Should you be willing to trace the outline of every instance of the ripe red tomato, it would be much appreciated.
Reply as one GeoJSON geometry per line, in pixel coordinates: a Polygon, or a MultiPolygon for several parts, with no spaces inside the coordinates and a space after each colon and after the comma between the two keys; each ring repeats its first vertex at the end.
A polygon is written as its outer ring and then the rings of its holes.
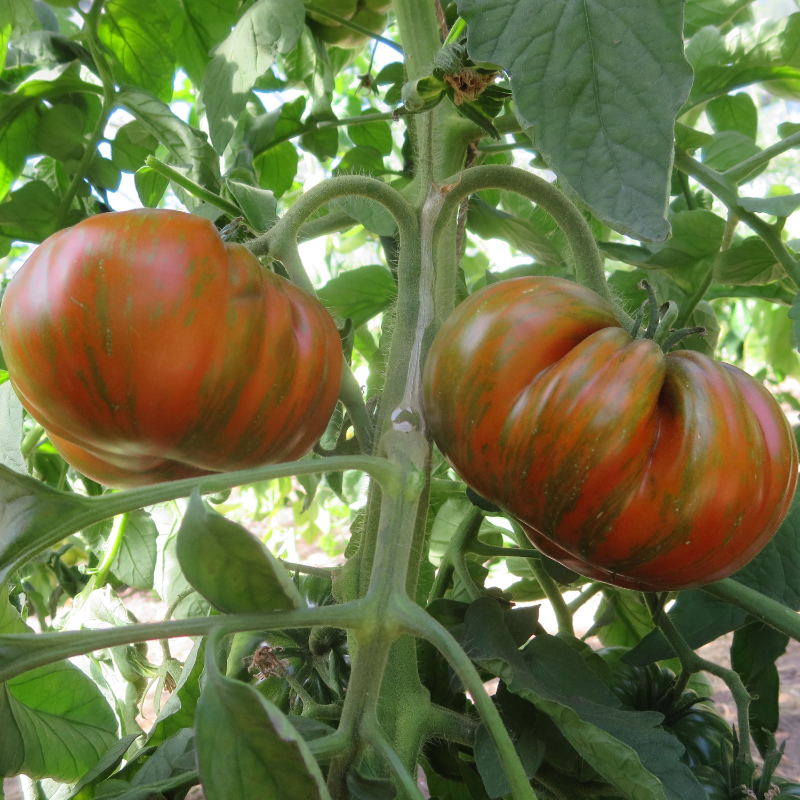
{"type": "Polygon", "coordinates": [[[296,459],[305,454],[324,431],[338,395],[342,365],[341,343],[333,319],[315,298],[265,268],[241,245],[223,242],[211,221],[178,211],[143,209],[95,216],[46,239],[9,283],[0,312],[0,341],[13,385],[25,408],[45,427],[53,444],[79,471],[107,485],[127,487],[296,459]]]}
{"type": "Polygon", "coordinates": [[[617,585],[652,591],[693,587],[723,578],[747,563],[769,540],[788,510],[797,482],[798,456],[792,430],[775,400],[760,383],[742,371],[692,351],[674,351],[665,356],[652,340],[633,340],[619,324],[610,305],[591,290],[558,278],[536,277],[502,281],[473,294],[446,320],[432,346],[424,371],[425,412],[433,437],[446,458],[472,488],[525,524],[533,544],[571,568],[617,585]]]}

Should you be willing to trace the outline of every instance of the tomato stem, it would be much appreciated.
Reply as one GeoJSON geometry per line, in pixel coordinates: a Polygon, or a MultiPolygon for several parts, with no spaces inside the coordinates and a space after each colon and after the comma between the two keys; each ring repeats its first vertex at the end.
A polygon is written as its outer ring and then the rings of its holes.
{"type": "Polygon", "coordinates": [[[660,311],[660,319],[655,333],[652,338],[655,343],[662,344],[668,337],[670,339],[671,327],[678,317],[679,311],[677,305],[672,301],[668,301],[660,311]]]}
{"type": "Polygon", "coordinates": [[[620,306],[609,289],[604,272],[604,261],[591,229],[581,213],[568,197],[556,187],[536,175],[524,172],[514,167],[498,165],[482,165],[467,169],[449,178],[444,182],[449,191],[434,231],[434,252],[437,252],[437,243],[463,198],[484,189],[501,189],[517,193],[537,204],[552,217],[564,233],[572,250],[576,265],[576,276],[579,283],[590,288],[612,305],[619,320],[628,330],[633,326],[633,320],[620,306]]]}
{"type": "Polygon", "coordinates": [[[736,704],[739,729],[739,758],[746,763],[751,763],[749,709],[751,698],[738,673],[707,660],[701,657],[691,649],[670,618],[660,607],[655,595],[644,593],[645,604],[650,609],[653,620],[671,646],[681,663],[682,671],[678,679],[680,682],[684,673],[689,675],[702,671],[706,671],[724,681],[730,690],[736,704]]]}
{"type": "Polygon", "coordinates": [[[428,641],[444,656],[470,695],[484,724],[491,735],[512,788],[512,796],[517,800],[537,800],[515,748],[492,699],[487,693],[480,676],[467,655],[452,636],[442,625],[408,598],[403,605],[405,627],[415,635],[428,641]]]}
{"type": "Polygon", "coordinates": [[[648,302],[646,299],[641,305],[637,314],[633,327],[630,332],[631,337],[636,340],[643,320],[645,310],[648,306],[648,302]]]}
{"type": "Polygon", "coordinates": [[[649,310],[648,326],[644,333],[642,338],[652,340],[656,333],[660,317],[659,312],[659,307],[655,291],[648,281],[643,280],[637,285],[647,292],[647,299],[646,303],[649,310]]]}
{"type": "Polygon", "coordinates": [[[148,155],[145,161],[145,165],[177,185],[183,188],[193,196],[221,210],[233,218],[243,216],[243,211],[237,206],[198,184],[183,174],[172,168],[152,155],[148,155]]]}
{"type": "Polygon", "coordinates": [[[94,576],[93,588],[100,588],[105,585],[108,575],[115,560],[119,552],[129,520],[129,513],[127,512],[122,514],[115,519],[114,525],[107,541],[103,558],[94,576]]]}
{"type": "Polygon", "coordinates": [[[696,326],[697,327],[684,328],[671,331],[670,334],[661,345],[663,352],[667,353],[673,347],[681,341],[686,338],[693,335],[705,336],[708,332],[704,327],[696,326]]]}
{"type": "MultiPolygon", "coordinates": [[[[780,233],[771,225],[753,212],[748,212],[738,204],[739,197],[735,182],[730,178],[739,179],[739,175],[733,172],[723,174],[698,161],[679,148],[675,150],[675,167],[689,175],[711,191],[743,222],[761,237],[778,261],[784,268],[795,287],[800,286],[800,262],[793,257],[782,241],[780,233]]],[[[799,135],[795,134],[781,141],[778,145],[790,148],[795,145],[788,144],[799,135]]],[[[763,156],[769,151],[765,150],[758,155],[763,156]]]]}

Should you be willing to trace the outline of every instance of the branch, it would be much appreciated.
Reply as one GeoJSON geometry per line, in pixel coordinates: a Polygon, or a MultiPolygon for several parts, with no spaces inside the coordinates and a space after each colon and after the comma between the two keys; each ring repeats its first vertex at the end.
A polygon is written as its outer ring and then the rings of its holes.
{"type": "Polygon", "coordinates": [[[365,35],[392,48],[401,54],[405,53],[399,44],[376,33],[360,25],[327,10],[310,3],[305,3],[306,10],[328,18],[338,23],[343,26],[365,35]]]}
{"type": "Polygon", "coordinates": [[[737,184],[763,165],[769,163],[772,158],[789,150],[800,146],[800,131],[789,136],[723,172],[722,175],[727,179],[737,184]]]}
{"type": "Polygon", "coordinates": [[[321,625],[346,629],[358,627],[375,610],[369,601],[359,600],[337,605],[321,606],[313,609],[305,608],[267,614],[223,615],[190,618],[177,621],[135,624],[113,628],[77,631],[0,635],[0,683],[42,666],[97,650],[133,643],[183,636],[206,636],[217,627],[226,633],[293,628],[309,628],[321,625]]]}
{"type": "Polygon", "coordinates": [[[161,175],[184,189],[193,196],[223,211],[230,216],[235,218],[242,215],[242,210],[237,206],[198,184],[189,178],[151,155],[145,159],[145,165],[161,175]]]}
{"type": "Polygon", "coordinates": [[[56,230],[63,228],[69,214],[71,205],[96,153],[97,146],[103,137],[104,131],[116,99],[116,92],[107,63],[100,49],[97,31],[98,22],[104,0],[94,0],[91,8],[86,17],[87,44],[100,74],[103,87],[103,100],[100,113],[89,141],[70,184],[59,206],[56,218],[56,230]]]}
{"type": "Polygon", "coordinates": [[[690,648],[677,629],[668,615],[660,607],[654,612],[651,594],[645,594],[645,600],[652,613],[654,622],[672,647],[681,662],[682,671],[679,679],[686,680],[686,676],[702,671],[706,671],[724,681],[730,690],[737,707],[739,746],[739,757],[746,762],[751,762],[749,710],[751,699],[738,673],[701,657],[690,648]]]}
{"type": "Polygon", "coordinates": [[[701,587],[703,591],[742,609],[766,624],[800,642],[800,615],[788,607],[746,586],[731,578],[727,578],[701,587]]]}
{"type": "Polygon", "coordinates": [[[257,156],[285,142],[315,131],[328,128],[362,124],[379,121],[395,121],[395,112],[390,111],[345,118],[307,122],[293,131],[272,139],[253,156],[257,156]]]}
{"type": "Polygon", "coordinates": [[[606,281],[603,258],[590,227],[579,210],[559,189],[540,177],[514,167],[495,165],[485,165],[468,169],[444,182],[452,187],[444,203],[434,233],[436,242],[462,199],[478,191],[489,189],[501,189],[518,193],[536,203],[550,215],[564,233],[575,257],[577,281],[596,292],[613,306],[622,324],[629,328],[632,324],[632,320],[613,297],[606,281]]]}
{"type": "Polygon", "coordinates": [[[429,641],[446,659],[471,697],[485,726],[488,730],[500,755],[501,762],[510,782],[514,800],[537,800],[513,743],[491,698],[488,694],[478,673],[467,655],[447,630],[418,606],[408,599],[403,605],[405,621],[409,633],[429,641]]]}
{"type": "Polygon", "coordinates": [[[756,214],[745,210],[738,204],[739,198],[736,186],[724,175],[697,161],[682,150],[676,149],[675,158],[675,167],[691,176],[715,195],[743,222],[759,235],[785,270],[796,286],[800,286],[800,265],[792,256],[783,244],[779,231],[756,214]]]}
{"type": "Polygon", "coordinates": [[[373,749],[381,756],[405,794],[407,800],[423,800],[423,796],[416,782],[415,778],[410,775],[396,752],[391,745],[377,720],[372,720],[366,727],[365,733],[368,737],[373,749]]]}
{"type": "Polygon", "coordinates": [[[398,482],[399,469],[387,459],[364,455],[354,455],[291,462],[228,473],[222,473],[168,482],[100,496],[79,498],[71,493],[61,493],[56,496],[70,499],[77,509],[54,520],[51,525],[42,527],[33,541],[26,540],[12,548],[7,546],[0,564],[0,584],[17,568],[49,547],[96,522],[144,507],[188,496],[197,488],[205,495],[220,492],[237,486],[295,475],[304,475],[351,470],[365,471],[385,488],[394,489],[398,482]]]}

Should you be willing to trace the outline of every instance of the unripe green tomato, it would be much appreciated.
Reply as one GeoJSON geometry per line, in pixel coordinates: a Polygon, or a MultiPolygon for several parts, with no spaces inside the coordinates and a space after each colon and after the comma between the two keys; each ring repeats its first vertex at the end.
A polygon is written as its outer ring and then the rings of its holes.
{"type": "Polygon", "coordinates": [[[363,7],[377,13],[386,13],[391,7],[391,0],[360,0],[359,5],[363,5],[363,7]]]}
{"type": "Polygon", "coordinates": [[[729,795],[725,780],[721,774],[714,768],[707,766],[696,766],[691,768],[694,775],[708,795],[709,800],[729,800],[729,795]]]}
{"type": "MultiPolygon", "coordinates": [[[[331,28],[324,26],[319,29],[319,35],[326,43],[347,49],[355,49],[369,41],[370,37],[366,35],[345,27],[331,28]]],[[[363,7],[352,18],[352,22],[356,23],[375,33],[383,33],[388,23],[388,15],[384,13],[379,13],[363,7]]]]}
{"type": "MultiPolygon", "coordinates": [[[[316,0],[313,4],[336,15],[349,20],[353,18],[358,9],[358,0],[316,0]]],[[[319,24],[328,28],[340,28],[342,24],[328,17],[308,11],[308,16],[319,24]]]]}

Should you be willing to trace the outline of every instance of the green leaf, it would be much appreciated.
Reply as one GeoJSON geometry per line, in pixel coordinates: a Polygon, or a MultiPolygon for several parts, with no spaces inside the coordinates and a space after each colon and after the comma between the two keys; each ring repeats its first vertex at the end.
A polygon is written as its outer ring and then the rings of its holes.
{"type": "MultiPolygon", "coordinates": [[[[377,121],[361,124],[354,124],[347,127],[347,134],[355,146],[361,145],[371,147],[378,151],[383,156],[391,155],[393,144],[392,131],[388,123],[384,121],[377,121]]],[[[366,113],[375,113],[370,108],[366,113]]]]}
{"type": "Polygon", "coordinates": [[[130,514],[119,551],[111,569],[116,578],[123,583],[144,590],[152,589],[157,556],[157,547],[156,542],[158,531],[150,515],[140,510],[130,514]]]}
{"type": "MultiPolygon", "coordinates": [[[[725,35],[714,27],[705,27],[693,35],[686,48],[686,56],[694,70],[695,79],[686,108],[690,108],[713,98],[754,83],[774,81],[788,82],[790,87],[800,79],[800,52],[797,47],[800,36],[800,14],[796,13],[776,21],[766,20],[760,25],[747,30],[738,28],[725,35]]],[[[797,89],[787,93],[796,99],[797,89]]],[[[772,88],[768,82],[765,88],[772,88]]]]}
{"type": "Polygon", "coordinates": [[[118,96],[118,103],[136,117],[146,131],[155,137],[157,141],[167,147],[177,163],[191,166],[191,178],[203,186],[216,191],[219,183],[219,161],[205,134],[187,124],[173,113],[169,106],[151,94],[143,90],[125,88],[118,96]]]}
{"type": "Polygon", "coordinates": [[[223,153],[244,110],[256,80],[270,69],[279,53],[288,53],[295,45],[304,29],[305,11],[302,0],[259,0],[241,16],[231,33],[217,48],[204,76],[204,101],[206,105],[211,140],[217,152],[223,153]]]}
{"type": "Polygon", "coordinates": [[[289,142],[284,142],[263,152],[254,159],[253,164],[260,186],[273,192],[275,197],[279,198],[292,187],[297,170],[299,159],[296,148],[289,142]]]}
{"type": "Polygon", "coordinates": [[[761,622],[755,621],[738,630],[734,634],[730,652],[732,668],[739,674],[748,692],[753,699],[749,707],[749,717],[753,736],[763,757],[769,746],[771,737],[764,735],[764,730],[774,734],[778,728],[780,712],[779,705],[780,679],[775,661],[786,652],[789,636],[778,631],[761,622]]]}
{"type": "Polygon", "coordinates": [[[113,744],[97,764],[85,773],[72,789],[69,798],[77,798],[77,800],[88,800],[89,791],[82,794],[82,791],[88,787],[93,787],[111,775],[119,765],[135,740],[139,738],[142,734],[137,732],[128,735],[113,744]]]}
{"type": "Polygon", "coordinates": [[[205,69],[211,59],[210,52],[230,34],[231,28],[236,21],[239,4],[237,0],[182,0],[180,2],[167,5],[166,13],[170,16],[171,25],[170,38],[174,43],[178,63],[185,71],[194,85],[202,84],[205,69]]]}
{"type": "Polygon", "coordinates": [[[112,159],[119,169],[125,172],[134,173],[144,165],[145,160],[148,155],[153,155],[158,145],[158,140],[139,121],[135,120],[124,125],[118,130],[112,144],[112,159]]]}
{"type": "Polygon", "coordinates": [[[800,123],[785,122],[778,125],[777,131],[779,136],[782,138],[786,138],[800,131],[800,123]]]}
{"type": "Polygon", "coordinates": [[[733,19],[740,11],[748,6],[754,0],[687,0],[684,12],[684,37],[692,37],[699,30],[708,25],[723,27],[733,19]]]}
{"type": "Polygon", "coordinates": [[[596,611],[590,635],[597,635],[604,647],[619,646],[632,647],[654,627],[649,611],[643,605],[637,596],[626,592],[612,592],[604,596],[596,611]]]}
{"type": "Polygon", "coordinates": [[[203,672],[203,660],[206,638],[198,638],[195,643],[186,660],[175,690],[163,706],[147,740],[147,745],[157,745],[175,735],[179,730],[193,725],[197,703],[200,696],[200,679],[203,672]]]}
{"type": "Polygon", "coordinates": [[[791,306],[787,316],[793,321],[793,330],[796,342],[800,342],[800,292],[794,296],[791,306]]]}
{"type": "Polygon", "coordinates": [[[753,198],[747,197],[739,199],[738,204],[747,211],[770,214],[779,217],[787,217],[794,213],[800,205],[800,194],[789,194],[763,198],[753,198]]]}
{"type": "Polygon", "coordinates": [[[525,219],[494,208],[480,197],[474,196],[470,198],[467,222],[467,229],[481,238],[487,240],[496,238],[504,240],[519,250],[535,257],[540,264],[545,265],[559,266],[563,264],[562,252],[557,239],[551,237],[550,232],[538,225],[531,219],[525,219]]]}
{"type": "Polygon", "coordinates": [[[471,59],[499,63],[510,75],[517,117],[563,185],[579,195],[598,218],[620,231],[648,240],[664,240],[670,231],[666,218],[666,198],[670,176],[675,119],[691,85],[691,71],[684,58],[682,36],[682,2],[649,0],[631,5],[620,15],[617,4],[600,0],[566,5],[560,0],[520,0],[515,3],[499,3],[494,0],[461,0],[458,10],[468,24],[468,46],[471,59]]]}
{"type": "Polygon", "coordinates": [[[353,327],[357,328],[376,316],[390,306],[397,296],[397,287],[389,270],[380,265],[370,265],[349,270],[330,280],[318,293],[318,298],[334,315],[344,319],[350,317],[353,322],[353,327]]]}
{"type": "MultiPolygon", "coordinates": [[[[720,283],[736,285],[761,285],[785,278],[785,270],[776,260],[775,256],[760,237],[749,237],[739,244],[719,253],[714,262],[713,270],[714,280],[720,283]]],[[[800,203],[800,194],[797,199],[800,203]]]]}
{"type": "Polygon", "coordinates": [[[12,384],[7,380],[0,385],[0,462],[11,469],[27,476],[28,470],[20,449],[23,436],[23,408],[13,389],[12,384]]]}
{"type": "Polygon", "coordinates": [[[196,712],[196,746],[205,795],[210,800],[239,800],[246,797],[279,797],[283,800],[330,800],[323,777],[306,743],[278,708],[249,685],[223,677],[216,667],[212,648],[208,648],[206,655],[206,679],[196,712]]]}
{"type": "Polygon", "coordinates": [[[278,109],[266,114],[259,115],[245,134],[244,142],[256,157],[265,150],[274,140],[286,137],[290,138],[304,129],[302,118],[307,102],[305,97],[301,95],[293,101],[284,104],[278,109]]]}
{"type": "Polygon", "coordinates": [[[177,538],[177,555],[182,570],[190,584],[217,608],[226,613],[252,613],[291,609],[302,605],[302,600],[289,575],[268,549],[243,527],[206,508],[199,494],[196,490],[192,495],[177,538]]]}
{"type": "Polygon", "coordinates": [[[397,231],[397,224],[391,213],[382,205],[366,198],[357,196],[346,196],[331,202],[330,207],[340,209],[360,223],[368,230],[380,236],[393,236],[397,231]]]}
{"type": "Polygon", "coordinates": [[[14,40],[15,47],[31,56],[36,63],[53,64],[72,62],[77,59],[89,69],[94,69],[94,62],[88,50],[77,42],[73,41],[62,35],[51,31],[42,30],[29,32],[14,40]]]}
{"type": "Polygon", "coordinates": [[[255,187],[243,182],[226,178],[226,186],[244,213],[247,220],[255,230],[261,232],[265,231],[273,225],[277,218],[277,201],[273,192],[255,187]]]}
{"type": "Polygon", "coordinates": [[[100,156],[96,152],[90,166],[87,176],[92,185],[101,190],[111,191],[115,191],[119,188],[121,176],[120,169],[110,160],[100,156]]]}
{"type": "Polygon", "coordinates": [[[175,56],[171,41],[164,34],[170,27],[170,21],[161,3],[156,0],[106,0],[98,29],[99,37],[111,59],[111,67],[117,83],[132,84],[154,94],[165,103],[172,99],[175,65],[175,56]]]}
{"type": "Polygon", "coordinates": [[[677,121],[675,128],[676,143],[677,147],[688,152],[696,150],[713,141],[713,135],[697,130],[677,121]]]}
{"type": "Polygon", "coordinates": [[[713,359],[719,338],[720,330],[720,324],[714,309],[708,301],[702,299],[687,321],[687,327],[703,327],[706,331],[705,337],[694,335],[682,340],[681,349],[693,350],[701,353],[713,359]]]}
{"type": "Polygon", "coordinates": [[[82,155],[85,141],[84,135],[87,119],[86,112],[74,105],[65,103],[60,103],[45,110],[40,116],[36,132],[36,143],[42,152],[59,160],[76,159],[82,155]]]}
{"type": "Polygon", "coordinates": [[[24,167],[26,158],[37,151],[36,138],[41,104],[37,101],[28,101],[21,104],[17,103],[10,110],[6,111],[9,101],[4,102],[0,101],[0,199],[4,198],[24,167]]]}
{"type": "MultiPolygon", "coordinates": [[[[301,148],[315,155],[322,162],[337,155],[339,144],[339,135],[337,126],[329,126],[315,129],[303,134],[298,141],[301,148]]],[[[331,111],[308,115],[305,125],[314,125],[321,121],[336,121],[336,116],[331,111]]]]}
{"type": "Polygon", "coordinates": [[[27,182],[19,189],[11,193],[0,206],[0,234],[25,241],[39,243],[52,233],[59,206],[58,199],[52,190],[44,181],[35,180],[27,182]]]}
{"type": "MultiPolygon", "coordinates": [[[[93,766],[116,740],[117,722],[115,715],[96,685],[74,665],[64,661],[38,668],[0,684],[0,728],[3,732],[3,746],[0,750],[0,775],[9,776],[22,772],[33,778],[52,778],[62,782],[73,782],[93,766]]],[[[27,628],[9,602],[7,587],[0,590],[0,634],[27,632],[27,628]]]]}
{"type": "Polygon", "coordinates": [[[726,95],[716,98],[708,103],[706,107],[706,112],[712,127],[716,132],[727,131],[736,131],[754,140],[756,139],[758,124],[758,111],[754,101],[747,92],[733,95],[726,95]]]}
{"type": "Polygon", "coordinates": [[[145,166],[137,170],[134,175],[134,181],[137,193],[143,205],[148,208],[157,208],[168,186],[169,182],[167,178],[149,167],[145,166]]]}
{"type": "MultiPolygon", "coordinates": [[[[475,735],[474,752],[476,764],[488,796],[494,800],[511,794],[511,786],[495,745],[485,726],[481,723],[475,735]]],[[[512,738],[518,755],[528,778],[533,778],[541,765],[547,748],[535,735],[531,725],[524,720],[511,718],[505,712],[504,722],[512,738]]]]}
{"type": "Polygon", "coordinates": [[[359,145],[347,151],[333,171],[334,175],[354,174],[375,176],[385,174],[386,170],[383,161],[383,157],[379,151],[373,147],[364,145],[359,145]]]}
{"type": "Polygon", "coordinates": [[[394,800],[397,796],[397,789],[390,781],[366,776],[354,769],[347,773],[347,786],[352,800],[394,800]]]}
{"type": "Polygon", "coordinates": [[[83,498],[73,493],[55,491],[42,482],[28,476],[19,474],[0,464],[0,584],[7,580],[10,573],[48,546],[102,518],[102,514],[95,518],[83,522],[93,504],[88,498],[83,498]]]}
{"type": "Polygon", "coordinates": [[[715,255],[719,251],[725,224],[725,220],[712,212],[701,209],[678,212],[672,215],[671,220],[673,231],[672,236],[666,242],[651,244],[649,248],[653,255],[644,263],[647,267],[674,270],[685,270],[692,267],[698,260],[715,255]]]}
{"type": "Polygon", "coordinates": [[[473,660],[500,677],[510,691],[533,703],[538,710],[548,715],[581,756],[606,780],[634,800],[704,800],[705,792],[687,767],[678,760],[683,748],[674,738],[658,727],[662,715],[652,712],[634,712],[621,710],[619,701],[570,645],[557,637],[539,634],[520,652],[503,623],[503,612],[497,601],[485,597],[473,603],[467,611],[461,643],[473,660]]]}
{"type": "MultiPolygon", "coordinates": [[[[702,148],[703,163],[721,172],[723,172],[762,151],[749,136],[734,130],[725,130],[719,133],[714,134],[713,141],[702,148]]],[[[763,165],[747,176],[746,180],[750,180],[767,167],[763,165]]]]}

